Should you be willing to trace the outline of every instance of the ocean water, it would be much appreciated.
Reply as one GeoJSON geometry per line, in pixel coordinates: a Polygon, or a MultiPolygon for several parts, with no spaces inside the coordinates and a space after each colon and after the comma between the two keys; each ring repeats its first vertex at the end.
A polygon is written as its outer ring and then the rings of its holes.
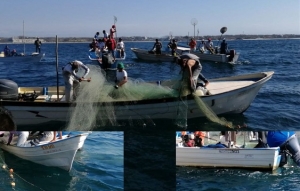
{"type": "MultiPolygon", "coordinates": [[[[174,190],[179,187],[186,190],[193,189],[193,181],[204,181],[205,185],[198,190],[222,190],[221,183],[233,185],[237,181],[240,186],[241,190],[253,190],[253,188],[271,188],[263,186],[277,184],[287,189],[289,184],[295,185],[300,182],[298,178],[300,174],[298,168],[285,169],[280,175],[270,175],[257,172],[240,170],[234,171],[227,169],[221,171],[215,170],[200,171],[175,167],[175,149],[174,132],[179,129],[171,122],[154,122],[150,119],[140,119],[139,121],[106,128],[113,131],[124,131],[124,190],[174,190]],[[245,187],[241,187],[242,183],[249,175],[254,177],[245,187]],[[194,172],[192,182],[188,176],[190,171],[194,172]],[[262,179],[268,175],[273,178],[262,179]]],[[[239,115],[228,115],[224,117],[235,124],[241,124],[246,123],[249,127],[245,130],[281,130],[285,129],[294,130],[300,130],[299,104],[300,86],[298,80],[300,76],[300,39],[287,39],[277,40],[242,40],[228,41],[229,49],[235,49],[240,55],[238,63],[234,65],[201,61],[203,68],[202,72],[208,79],[213,78],[268,71],[274,71],[275,75],[261,89],[246,112],[239,115]]],[[[56,63],[55,44],[42,44],[42,52],[46,53],[45,59],[39,63],[26,64],[18,63],[10,64],[0,63],[0,78],[9,79],[17,82],[19,86],[51,86],[56,85],[56,63]]],[[[154,42],[125,42],[127,56],[124,62],[126,70],[130,78],[148,81],[164,80],[178,77],[179,69],[174,63],[158,63],[139,61],[129,48],[142,48],[150,50],[154,42]]],[[[87,64],[92,64],[88,58],[88,43],[59,43],[58,48],[58,59],[59,69],[68,62],[77,59],[87,64]]],[[[226,130],[226,128],[202,118],[189,120],[187,130],[203,130],[207,131],[216,130],[226,130]]],[[[23,52],[23,45],[11,44],[11,48],[16,48],[18,52],[23,52]]],[[[29,54],[34,51],[34,45],[26,45],[26,50],[29,54]]],[[[59,84],[63,85],[62,77],[59,70],[59,84]]],[[[168,42],[163,42],[164,48],[168,42]]],[[[280,187],[273,187],[274,191],[280,187]]]]}
{"type": "MultiPolygon", "coordinates": [[[[7,152],[0,150],[0,163],[1,167],[0,172],[0,190],[3,191],[13,190],[20,191],[50,191],[54,190],[61,191],[75,191],[110,190],[124,190],[124,133],[120,131],[110,132],[104,132],[93,131],[87,138],[82,149],[77,152],[73,164],[71,171],[69,172],[53,167],[48,167],[30,162],[19,158],[7,152]],[[8,169],[14,169],[14,179],[11,178],[6,170],[2,169],[3,164],[7,164],[8,169]],[[15,187],[10,186],[12,181],[15,182],[15,187]]],[[[72,132],[73,135],[80,132],[72,132]]]]}

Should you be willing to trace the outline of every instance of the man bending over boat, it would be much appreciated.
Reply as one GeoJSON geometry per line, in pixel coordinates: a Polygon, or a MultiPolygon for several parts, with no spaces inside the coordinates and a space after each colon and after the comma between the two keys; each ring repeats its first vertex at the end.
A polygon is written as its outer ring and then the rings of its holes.
{"type": "Polygon", "coordinates": [[[181,91],[180,93],[183,94],[182,90],[190,90],[190,94],[191,93],[195,92],[198,86],[203,86],[205,89],[209,83],[209,81],[201,74],[202,66],[199,60],[199,57],[193,54],[185,54],[178,57],[177,58],[177,65],[178,63],[181,67],[181,71],[183,72],[182,76],[182,80],[184,84],[182,84],[181,91]],[[198,84],[197,81],[199,77],[204,83],[204,85],[202,84],[198,84]]]}
{"type": "MultiPolygon", "coordinates": [[[[65,83],[65,101],[68,102],[73,101],[71,100],[76,99],[77,92],[80,86],[80,84],[79,82],[83,81],[88,74],[90,70],[87,66],[82,63],[81,61],[76,60],[71,62],[70,62],[64,67],[63,68],[63,76],[65,83]],[[81,77],[77,75],[77,73],[79,69],[79,67],[83,68],[85,71],[84,75],[81,77]]],[[[91,80],[87,80],[88,82],[91,80]]]]}

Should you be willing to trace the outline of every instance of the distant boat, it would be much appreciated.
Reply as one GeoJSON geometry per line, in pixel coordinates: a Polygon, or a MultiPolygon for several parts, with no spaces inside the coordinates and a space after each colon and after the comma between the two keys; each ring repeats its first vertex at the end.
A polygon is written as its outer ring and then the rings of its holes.
{"type": "Polygon", "coordinates": [[[16,62],[20,64],[26,62],[34,63],[39,62],[42,60],[45,55],[45,53],[42,54],[36,53],[35,52],[30,55],[24,55],[10,56],[6,56],[5,58],[4,53],[5,52],[1,52],[0,55],[0,62],[8,62],[13,63],[11,62],[16,62]]]}
{"type": "MultiPolygon", "coordinates": [[[[135,48],[131,48],[131,50],[135,55],[137,58],[143,60],[148,61],[165,62],[174,62],[175,56],[171,55],[171,51],[162,51],[161,54],[157,54],[153,51],[151,51],[143,49],[135,48]]],[[[190,49],[189,48],[187,49],[183,47],[177,47],[177,49],[176,51],[179,56],[185,52],[189,52],[190,49]]]]}
{"type": "Polygon", "coordinates": [[[40,62],[45,55],[45,53],[42,53],[34,52],[30,55],[25,53],[25,47],[24,30],[24,20],[23,23],[23,36],[24,52],[22,53],[16,53],[15,55],[11,56],[12,55],[6,56],[5,57],[4,51],[1,51],[0,54],[0,62],[4,62],[7,63],[7,62],[11,63],[16,62],[20,64],[26,62],[34,63],[39,62],[40,62]]]}

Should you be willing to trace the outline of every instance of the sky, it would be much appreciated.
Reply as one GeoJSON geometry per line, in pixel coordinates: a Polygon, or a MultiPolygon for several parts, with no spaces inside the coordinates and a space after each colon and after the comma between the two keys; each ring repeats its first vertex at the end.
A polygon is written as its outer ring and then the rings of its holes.
{"type": "Polygon", "coordinates": [[[114,15],[117,19],[117,36],[142,36],[149,37],[180,36],[193,35],[197,36],[216,35],[220,35],[220,28],[227,27],[226,34],[230,35],[245,34],[251,35],[256,34],[260,35],[267,34],[300,34],[300,0],[225,0],[125,0],[111,0],[109,1],[93,0],[0,0],[0,37],[6,37],[23,36],[23,30],[25,36],[38,37],[82,37],[93,37],[98,30],[101,35],[103,30],[109,31],[110,27],[114,24],[114,15]]]}

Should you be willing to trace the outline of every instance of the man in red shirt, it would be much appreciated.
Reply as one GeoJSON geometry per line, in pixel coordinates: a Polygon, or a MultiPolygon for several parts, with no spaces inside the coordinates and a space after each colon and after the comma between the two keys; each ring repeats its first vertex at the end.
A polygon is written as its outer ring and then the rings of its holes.
{"type": "Polygon", "coordinates": [[[112,35],[111,37],[109,34],[108,39],[105,44],[106,48],[107,46],[108,52],[109,53],[111,53],[113,57],[113,61],[115,61],[115,55],[116,43],[114,39],[113,40],[112,35]]]}
{"type": "Polygon", "coordinates": [[[197,44],[195,39],[193,37],[189,43],[190,49],[192,51],[196,51],[196,46],[197,44]]]}

